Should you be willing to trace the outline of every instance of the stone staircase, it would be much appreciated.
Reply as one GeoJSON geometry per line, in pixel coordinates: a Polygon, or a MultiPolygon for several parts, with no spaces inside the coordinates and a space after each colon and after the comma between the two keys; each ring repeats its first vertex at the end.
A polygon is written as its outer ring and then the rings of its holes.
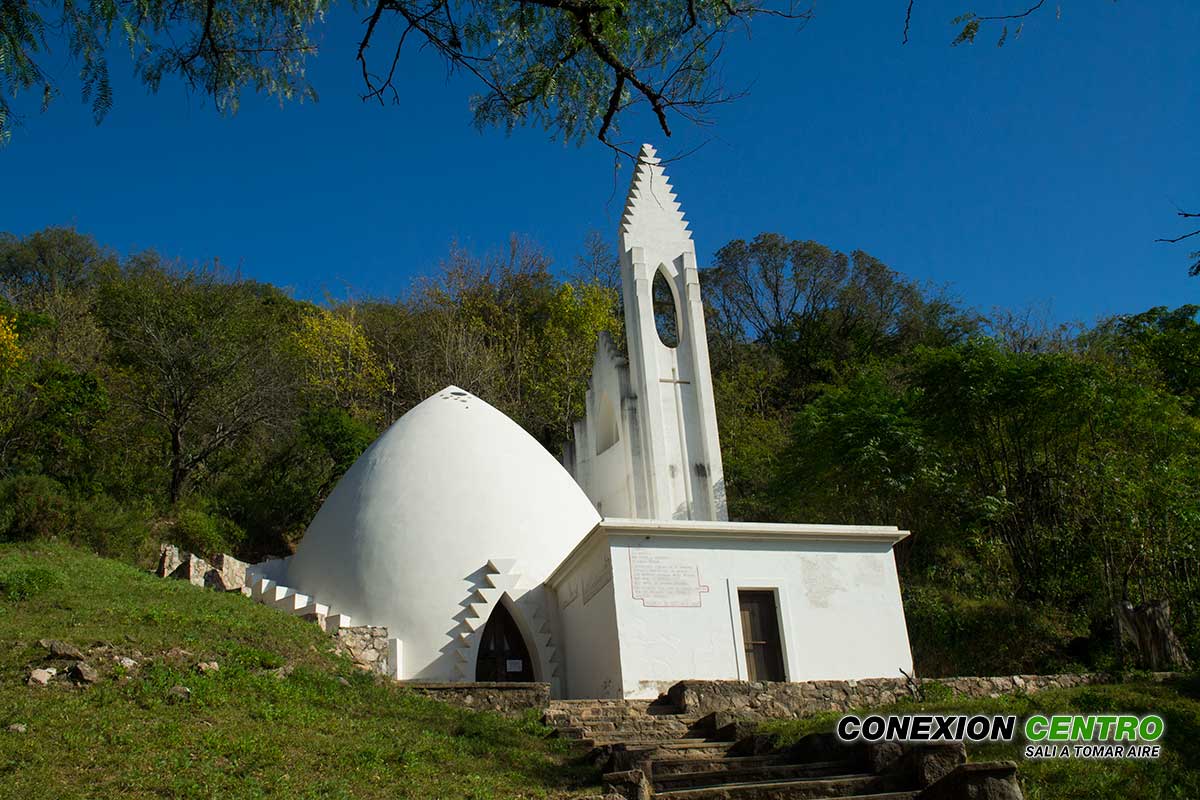
{"type": "Polygon", "coordinates": [[[401,640],[389,637],[386,627],[358,624],[348,615],[340,613],[314,598],[280,583],[275,577],[286,573],[287,559],[275,559],[257,564],[247,564],[224,554],[217,556],[212,564],[173,545],[162,544],[156,574],[160,577],[168,577],[186,580],[197,586],[213,588],[223,591],[236,591],[255,601],[312,622],[336,638],[357,663],[393,678],[399,678],[402,648],[401,640]]]}
{"type": "Polygon", "coordinates": [[[638,700],[553,700],[542,718],[544,722],[557,730],[559,736],[579,741],[581,745],[591,748],[619,745],[629,746],[650,745],[665,741],[694,745],[704,742],[708,734],[700,716],[682,714],[675,708],[660,701],[638,700]]]}
{"type": "Polygon", "coordinates": [[[662,698],[654,701],[592,700],[552,701],[542,720],[562,736],[579,742],[593,762],[604,771],[605,797],[618,796],[631,800],[666,798],[673,800],[908,800],[938,797],[975,797],[971,794],[928,794],[941,778],[970,766],[973,777],[998,777],[1016,793],[994,797],[1020,800],[1013,765],[966,765],[962,746],[945,746],[904,750],[898,745],[869,747],[842,743],[830,734],[811,734],[785,750],[773,750],[764,736],[745,735],[753,726],[730,722],[721,714],[685,715],[662,698]]]}

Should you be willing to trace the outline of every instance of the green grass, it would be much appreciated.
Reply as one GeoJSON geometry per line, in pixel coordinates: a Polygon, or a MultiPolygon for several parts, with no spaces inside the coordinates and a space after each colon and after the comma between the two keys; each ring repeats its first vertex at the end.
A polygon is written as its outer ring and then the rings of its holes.
{"type": "Polygon", "coordinates": [[[158,578],[59,544],[0,545],[0,798],[256,798],[556,798],[596,792],[598,777],[588,768],[571,765],[566,746],[550,738],[532,715],[520,721],[455,709],[359,671],[331,650],[331,640],[315,626],[244,599],[158,578]],[[96,686],[75,687],[58,677],[47,687],[26,686],[28,670],[46,663],[41,638],[62,639],[84,650],[102,675],[96,686]],[[178,684],[192,691],[189,702],[171,704],[167,692],[178,684]],[[221,666],[218,672],[201,675],[194,665],[212,659],[221,666]],[[127,671],[115,661],[120,655],[135,658],[139,665],[127,671]],[[6,730],[13,722],[27,726],[26,734],[6,730]]]}
{"type": "MultiPolygon", "coordinates": [[[[1138,681],[987,699],[954,698],[946,687],[935,686],[937,699],[922,703],[907,701],[871,711],[900,714],[922,711],[1018,715],[1019,722],[1032,713],[1159,713],[1165,721],[1164,752],[1158,761],[1026,760],[1022,758],[1023,739],[1010,744],[969,745],[968,752],[972,761],[1013,760],[1019,764],[1019,778],[1027,800],[1195,800],[1200,797],[1200,680],[1192,678],[1162,684],[1138,681]]],[[[832,731],[841,714],[826,713],[802,720],[766,722],[764,732],[772,733],[780,744],[787,744],[808,733],[832,731]]]]}

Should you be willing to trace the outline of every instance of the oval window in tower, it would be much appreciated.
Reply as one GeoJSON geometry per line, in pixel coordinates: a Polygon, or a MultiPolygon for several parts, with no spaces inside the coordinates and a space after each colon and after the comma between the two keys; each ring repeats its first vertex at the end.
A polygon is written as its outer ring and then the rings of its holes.
{"type": "Polygon", "coordinates": [[[655,325],[660,341],[669,348],[676,348],[679,343],[679,331],[677,307],[673,290],[669,278],[661,267],[657,272],[652,283],[652,297],[655,325]]]}

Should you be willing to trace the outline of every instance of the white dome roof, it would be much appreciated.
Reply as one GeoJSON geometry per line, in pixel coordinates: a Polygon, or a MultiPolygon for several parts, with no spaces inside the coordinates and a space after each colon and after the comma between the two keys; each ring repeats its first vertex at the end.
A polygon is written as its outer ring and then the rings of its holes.
{"type": "Polygon", "coordinates": [[[378,438],[344,475],[313,520],[288,566],[287,584],[363,624],[388,626],[390,636],[403,640],[402,677],[438,680],[473,679],[474,664],[458,669],[460,638],[477,588],[483,586],[489,560],[515,559],[522,592],[537,587],[601,518],[566,470],[531,436],[507,416],[471,394],[450,385],[409,411],[378,438]]]}

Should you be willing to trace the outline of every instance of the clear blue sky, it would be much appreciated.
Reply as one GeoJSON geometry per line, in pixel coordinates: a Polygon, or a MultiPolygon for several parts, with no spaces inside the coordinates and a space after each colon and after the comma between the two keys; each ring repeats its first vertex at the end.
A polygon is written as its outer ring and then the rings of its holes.
{"type": "MultiPolygon", "coordinates": [[[[952,48],[950,17],[969,8],[987,14],[1004,4],[930,0],[916,3],[910,44],[900,46],[904,0],[826,4],[802,31],[776,20],[758,20],[752,41],[735,38],[724,65],[729,86],[749,88],[750,96],[717,111],[712,128],[680,130],[669,142],[645,120],[630,121],[625,137],[654,142],[666,155],[708,143],[669,169],[696,237],[702,265],[727,240],[769,231],[871,253],[907,275],[951,286],[963,300],[978,307],[1048,305],[1054,319],[1069,320],[1200,300],[1200,278],[1187,278],[1187,246],[1154,244],[1153,238],[1185,230],[1173,217],[1175,205],[1200,209],[1200,2],[1175,0],[1147,3],[1064,0],[1061,20],[1050,10],[1027,22],[1022,38],[997,49],[992,31],[973,46],[952,48]]],[[[120,52],[114,56],[116,106],[97,128],[71,82],[47,114],[30,114],[0,159],[0,229],[22,234],[53,224],[71,224],[125,253],[147,247],[191,262],[217,257],[252,277],[290,287],[300,296],[395,295],[435,267],[455,239],[479,251],[501,245],[512,232],[534,237],[566,268],[591,228],[613,237],[629,166],[614,177],[612,153],[598,144],[564,145],[539,130],[477,132],[470,124],[468,80],[451,78],[431,56],[413,50],[406,56],[402,107],[363,104],[353,48],[362,29],[348,8],[340,8],[322,32],[322,52],[309,68],[321,102],[283,107],[267,97],[246,96],[236,117],[220,117],[200,98],[168,85],[155,97],[133,82],[120,52]]]]}

